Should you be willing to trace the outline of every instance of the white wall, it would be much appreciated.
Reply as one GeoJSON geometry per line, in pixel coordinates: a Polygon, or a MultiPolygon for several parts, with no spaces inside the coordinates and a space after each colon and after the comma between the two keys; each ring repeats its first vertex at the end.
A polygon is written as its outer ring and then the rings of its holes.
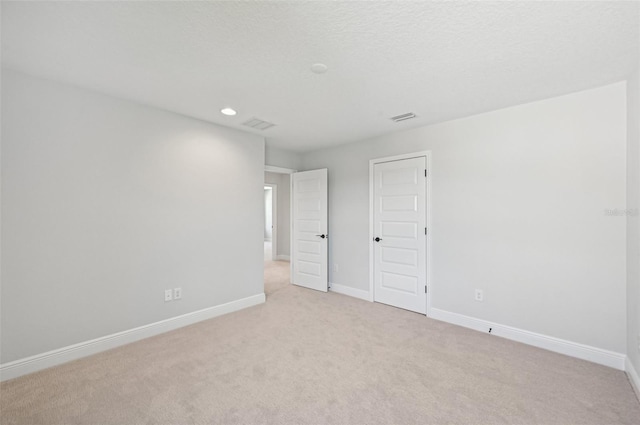
{"type": "Polygon", "coordinates": [[[605,215],[605,209],[625,209],[625,173],[626,127],[625,83],[619,83],[595,89],[402,132],[303,155],[303,170],[328,167],[329,183],[329,262],[339,264],[339,273],[330,273],[330,282],[365,290],[369,288],[369,240],[368,163],[369,159],[425,150],[432,152],[432,304],[436,308],[624,354],[626,345],[625,324],[625,217],[605,215]],[[484,289],[484,302],[474,301],[474,288],[484,289]]]}
{"type": "Polygon", "coordinates": [[[2,70],[2,290],[1,321],[2,363],[262,293],[263,289],[263,189],[264,143],[263,138],[87,91],[2,70]],[[163,297],[164,288],[183,288],[183,300],[165,303],[163,297]]]}
{"type": "Polygon", "coordinates": [[[266,146],[265,149],[265,165],[267,165],[296,170],[299,170],[301,165],[301,155],[294,152],[284,150],[266,146]]]}
{"type": "Polygon", "coordinates": [[[273,227],[273,190],[270,188],[264,188],[264,208],[265,212],[264,233],[264,241],[272,241],[273,227]]]}
{"type": "Polygon", "coordinates": [[[290,176],[287,174],[280,173],[264,172],[265,183],[273,184],[277,185],[277,226],[276,230],[277,234],[277,255],[288,257],[290,254],[290,176]]]}
{"type": "Polygon", "coordinates": [[[640,208],[640,67],[627,82],[627,122],[628,126],[627,165],[627,207],[628,211],[627,218],[627,350],[627,355],[636,372],[640,374],[640,240],[640,219],[637,213],[640,208]]]}

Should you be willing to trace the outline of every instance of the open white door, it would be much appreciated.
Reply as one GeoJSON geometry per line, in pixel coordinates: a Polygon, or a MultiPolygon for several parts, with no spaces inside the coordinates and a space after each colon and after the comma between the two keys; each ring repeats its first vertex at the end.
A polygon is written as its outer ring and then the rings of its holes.
{"type": "Polygon", "coordinates": [[[327,205],[327,169],[316,170],[294,173],[292,176],[293,180],[293,211],[292,282],[297,285],[321,291],[327,292],[328,286],[328,268],[327,241],[328,235],[327,218],[328,214],[327,205]]]}

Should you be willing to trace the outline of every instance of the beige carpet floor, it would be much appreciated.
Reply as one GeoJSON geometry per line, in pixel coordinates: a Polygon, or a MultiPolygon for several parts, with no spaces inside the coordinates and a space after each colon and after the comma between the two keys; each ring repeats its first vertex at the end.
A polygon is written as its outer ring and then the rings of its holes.
{"type": "Polygon", "coordinates": [[[322,293],[287,284],[269,294],[267,303],[0,384],[1,424],[422,424],[640,424],[640,406],[623,372],[429,319],[410,312],[333,293],[322,293]]]}
{"type": "Polygon", "coordinates": [[[287,261],[264,261],[264,277],[265,293],[267,297],[290,284],[290,263],[287,261]]]}

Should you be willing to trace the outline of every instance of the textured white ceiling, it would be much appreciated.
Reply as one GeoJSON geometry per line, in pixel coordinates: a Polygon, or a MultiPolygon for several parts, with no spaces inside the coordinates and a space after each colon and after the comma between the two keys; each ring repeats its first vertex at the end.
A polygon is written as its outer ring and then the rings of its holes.
{"type": "Polygon", "coordinates": [[[91,89],[220,124],[265,135],[268,145],[302,152],[589,88],[625,79],[638,63],[639,2],[198,2],[3,2],[2,7],[2,62],[5,67],[91,89]],[[247,129],[241,123],[254,116],[278,125],[263,132],[247,129]],[[394,124],[388,117],[414,111],[419,118],[394,124]],[[310,72],[311,64],[324,62],[330,69],[322,76],[310,72]],[[218,112],[224,106],[236,107],[238,115],[228,118],[218,112]]]}

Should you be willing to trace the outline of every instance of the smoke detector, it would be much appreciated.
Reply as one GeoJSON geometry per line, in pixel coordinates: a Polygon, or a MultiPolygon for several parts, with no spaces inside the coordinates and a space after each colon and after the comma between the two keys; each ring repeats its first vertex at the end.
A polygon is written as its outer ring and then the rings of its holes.
{"type": "Polygon", "coordinates": [[[241,124],[258,130],[265,130],[274,126],[276,125],[274,124],[254,117],[243,123],[241,124]]]}
{"type": "Polygon", "coordinates": [[[411,112],[399,115],[390,118],[395,122],[400,122],[406,120],[412,119],[416,117],[416,116],[414,113],[411,112]]]}

